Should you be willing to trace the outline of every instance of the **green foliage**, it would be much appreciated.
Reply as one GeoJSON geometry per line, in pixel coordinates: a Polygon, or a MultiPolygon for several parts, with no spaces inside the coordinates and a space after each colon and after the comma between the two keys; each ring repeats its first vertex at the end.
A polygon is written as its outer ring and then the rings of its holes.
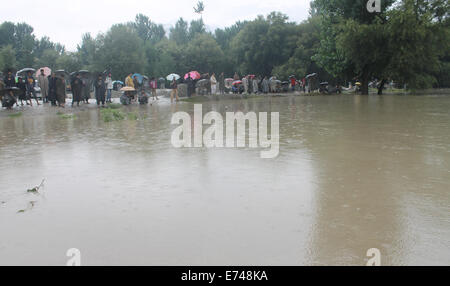
{"type": "Polygon", "coordinates": [[[109,30],[105,36],[97,40],[97,42],[102,42],[97,52],[94,53],[95,59],[91,70],[97,72],[102,72],[104,69],[109,68],[115,77],[124,80],[127,75],[131,72],[143,73],[146,65],[146,60],[144,50],[144,44],[142,39],[127,25],[115,25],[109,30]]]}
{"type": "Polygon", "coordinates": [[[101,116],[104,122],[108,123],[111,122],[116,121],[120,121],[124,120],[126,115],[121,111],[117,109],[113,109],[107,108],[101,110],[101,116]]]}
{"type": "Polygon", "coordinates": [[[8,117],[13,118],[21,117],[23,115],[22,112],[16,112],[18,113],[9,114],[8,117]]]}
{"type": "Polygon", "coordinates": [[[15,52],[12,46],[10,45],[6,45],[8,46],[1,47],[0,50],[0,71],[5,71],[9,69],[14,69],[16,66],[16,59],[15,52]]]}
{"type": "Polygon", "coordinates": [[[199,34],[189,43],[187,48],[184,52],[186,53],[187,65],[191,67],[194,67],[200,71],[207,71],[211,73],[220,71],[221,64],[224,58],[224,54],[220,47],[215,40],[212,35],[206,34],[199,34]]]}
{"type": "Polygon", "coordinates": [[[174,27],[170,29],[170,39],[176,43],[178,45],[183,45],[187,43],[189,38],[189,33],[188,28],[189,30],[189,24],[182,18],[180,18],[177,22],[174,27]]]}
{"type": "MultiPolygon", "coordinates": [[[[163,26],[155,23],[146,15],[138,14],[133,22],[115,25],[106,32],[95,36],[84,34],[76,52],[67,52],[61,44],[51,42],[48,36],[38,39],[34,36],[32,27],[24,23],[15,24],[7,21],[0,25],[0,69],[50,66],[53,69],[63,69],[70,72],[85,69],[95,72],[102,72],[107,69],[111,70],[114,80],[123,80],[128,74],[137,72],[152,77],[165,77],[171,73],[184,74],[191,70],[197,70],[201,73],[224,72],[226,77],[231,77],[236,72],[241,74],[274,75],[285,81],[291,74],[300,78],[311,73],[319,73],[320,80],[341,83],[357,79],[363,82],[363,90],[368,92],[368,81],[374,78],[388,79],[407,84],[412,88],[435,86],[450,86],[448,75],[450,70],[449,39],[449,0],[382,0],[382,13],[369,13],[366,8],[367,0],[313,0],[311,4],[311,15],[308,20],[298,24],[289,21],[286,15],[274,11],[266,16],[259,16],[252,21],[237,22],[232,26],[210,32],[201,17],[188,23],[181,17],[167,35],[163,26]]],[[[200,1],[195,9],[200,16],[204,11],[205,5],[200,1]]]]}

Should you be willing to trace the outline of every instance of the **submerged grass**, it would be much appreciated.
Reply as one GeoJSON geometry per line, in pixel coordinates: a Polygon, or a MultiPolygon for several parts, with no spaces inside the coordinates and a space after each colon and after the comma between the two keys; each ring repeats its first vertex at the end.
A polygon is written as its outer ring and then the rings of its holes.
{"type": "Polygon", "coordinates": [[[106,108],[101,110],[101,116],[104,122],[106,122],[121,121],[125,119],[125,113],[122,112],[122,111],[115,109],[106,108]]]}
{"type": "Polygon", "coordinates": [[[14,113],[7,116],[11,118],[21,117],[23,115],[22,112],[16,112],[18,113],[14,113]]]}
{"type": "Polygon", "coordinates": [[[107,106],[107,108],[112,109],[118,109],[122,108],[122,105],[121,104],[113,103],[108,103],[107,106]]]}
{"type": "Polygon", "coordinates": [[[57,115],[62,119],[73,119],[77,118],[75,114],[68,114],[61,112],[57,112],[57,115]]]}
{"type": "Polygon", "coordinates": [[[122,121],[126,119],[131,121],[135,121],[139,120],[139,114],[135,112],[125,112],[121,110],[123,106],[121,104],[117,104],[111,103],[113,104],[108,104],[107,108],[101,110],[101,116],[104,122],[108,123],[111,122],[118,121],[122,121]]]}

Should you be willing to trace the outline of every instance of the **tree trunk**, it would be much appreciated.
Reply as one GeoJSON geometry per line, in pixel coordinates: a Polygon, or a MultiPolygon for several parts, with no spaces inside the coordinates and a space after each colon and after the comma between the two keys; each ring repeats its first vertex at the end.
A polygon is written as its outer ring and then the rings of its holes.
{"type": "Polygon", "coordinates": [[[383,94],[383,90],[386,83],[386,79],[383,79],[378,87],[378,95],[382,95],[383,94]]]}
{"type": "Polygon", "coordinates": [[[362,77],[362,81],[361,94],[364,95],[369,95],[369,73],[367,69],[366,68],[363,72],[362,77]]]}

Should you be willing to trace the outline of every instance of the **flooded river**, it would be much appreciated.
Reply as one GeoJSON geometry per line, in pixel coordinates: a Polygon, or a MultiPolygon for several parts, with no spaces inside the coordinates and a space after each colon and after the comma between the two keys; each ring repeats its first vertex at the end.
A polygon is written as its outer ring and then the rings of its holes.
{"type": "Polygon", "coordinates": [[[261,159],[259,149],[174,149],[170,142],[172,113],[178,111],[194,112],[194,104],[184,103],[173,106],[165,99],[149,107],[132,106],[125,109],[139,113],[139,119],[105,123],[96,107],[65,108],[64,113],[76,113],[76,118],[62,118],[51,106],[24,108],[21,116],[14,117],[10,111],[0,110],[0,265],[66,265],[69,248],[80,249],[82,265],[364,265],[368,262],[367,249],[380,249],[382,265],[450,265],[450,96],[393,96],[377,97],[344,96],[339,97],[291,97],[225,101],[203,104],[204,111],[280,112],[280,155],[273,160],[261,159]],[[39,195],[27,193],[27,189],[37,186],[44,178],[46,182],[39,195]]]}

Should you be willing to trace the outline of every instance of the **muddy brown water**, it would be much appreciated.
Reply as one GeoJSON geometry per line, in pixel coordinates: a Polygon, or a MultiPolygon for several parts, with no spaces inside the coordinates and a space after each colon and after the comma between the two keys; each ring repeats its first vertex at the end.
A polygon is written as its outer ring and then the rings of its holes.
{"type": "Polygon", "coordinates": [[[174,149],[170,144],[172,112],[178,111],[193,112],[193,104],[183,103],[173,106],[165,99],[149,107],[132,106],[124,109],[138,113],[141,120],[104,123],[95,105],[62,111],[77,114],[75,119],[64,119],[56,114],[58,110],[47,106],[0,111],[0,265],[66,265],[69,248],[80,249],[82,265],[366,265],[367,249],[379,248],[383,265],[450,265],[450,96],[393,96],[377,97],[344,96],[339,97],[288,97],[204,103],[204,111],[233,111],[280,112],[280,156],[272,160],[262,160],[257,149],[174,149]],[[40,195],[27,194],[26,190],[39,184],[45,178],[45,184],[40,195]],[[17,111],[24,113],[18,117],[8,116],[17,111]]]}

